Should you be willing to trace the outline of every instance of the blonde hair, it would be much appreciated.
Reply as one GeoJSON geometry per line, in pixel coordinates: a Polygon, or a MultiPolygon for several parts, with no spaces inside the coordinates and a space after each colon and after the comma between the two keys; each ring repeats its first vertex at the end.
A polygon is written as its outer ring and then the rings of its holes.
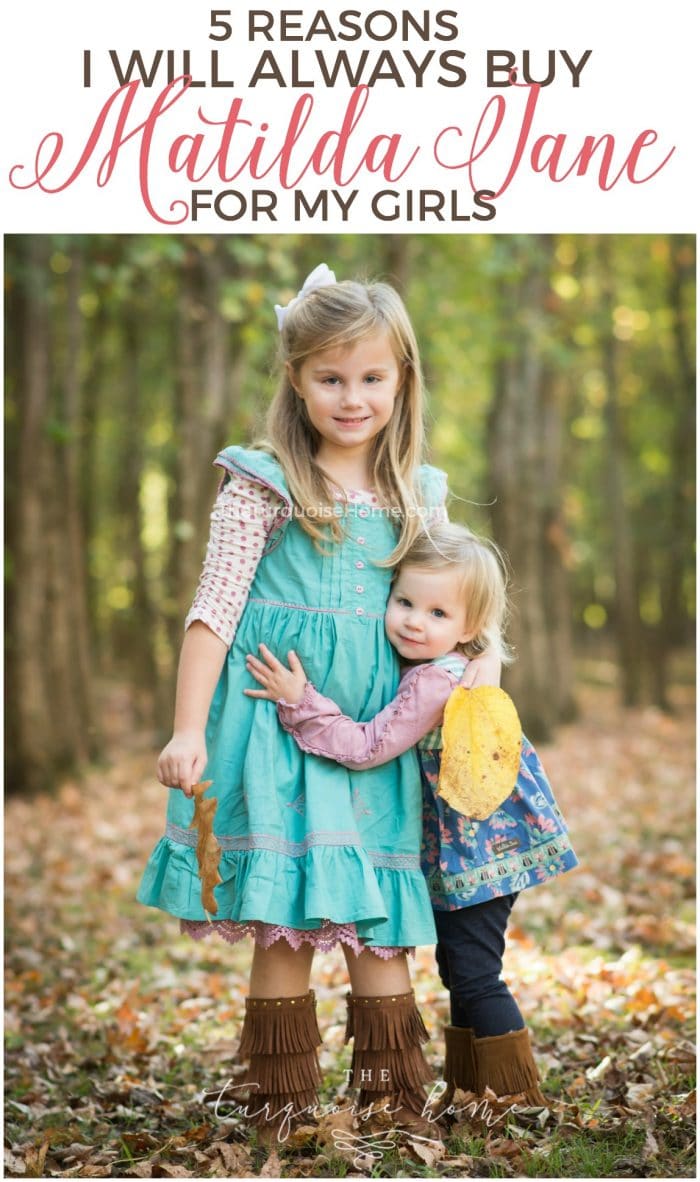
{"type": "Polygon", "coordinates": [[[432,525],[420,533],[405,554],[397,570],[410,566],[436,570],[454,569],[460,572],[467,630],[474,633],[470,641],[456,647],[468,657],[476,657],[488,649],[505,664],[513,662],[513,654],[504,637],[508,614],[507,582],[508,576],[505,556],[491,540],[477,536],[464,526],[454,523],[432,525]]]}
{"type": "Polygon", "coordinates": [[[273,454],[283,468],[293,500],[300,510],[300,526],[320,544],[323,540],[342,541],[344,530],[334,508],[336,498],[331,481],[315,461],[321,438],[308,417],[306,406],[291,384],[287,364],[296,375],[309,356],[327,349],[348,347],[379,332],[387,333],[402,375],[390,421],[372,441],[369,463],[371,478],[381,503],[389,508],[401,527],[397,543],[390,556],[377,565],[392,565],[400,561],[421,528],[422,495],[414,483],[416,469],[421,461],[424,439],[423,416],[424,388],[416,339],[408,314],[398,293],[388,284],[345,281],[317,288],[288,307],[280,337],[282,374],[279,386],[268,412],[265,437],[254,445],[273,454]]]}

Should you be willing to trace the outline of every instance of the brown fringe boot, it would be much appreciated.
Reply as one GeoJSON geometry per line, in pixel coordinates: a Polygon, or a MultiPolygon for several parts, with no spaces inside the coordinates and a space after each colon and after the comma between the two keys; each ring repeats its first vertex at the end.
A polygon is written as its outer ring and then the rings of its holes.
{"type": "Polygon", "coordinates": [[[547,1101],[539,1089],[539,1073],[532,1054],[528,1029],[524,1027],[519,1030],[496,1036],[475,1038],[473,1043],[476,1069],[476,1085],[475,1090],[479,1096],[488,1086],[498,1097],[523,1093],[528,1103],[534,1105],[546,1105],[547,1101]]]}
{"type": "Polygon", "coordinates": [[[239,1054],[242,1059],[249,1059],[249,1067],[242,1082],[251,1085],[247,1103],[251,1125],[267,1133],[267,1139],[274,1137],[295,1124],[308,1122],[312,1117],[299,1115],[307,1108],[313,1108],[317,1102],[317,1091],[321,1078],[316,1048],[322,1043],[316,1019],[315,994],[311,991],[303,996],[272,999],[247,998],[239,1054]]]}
{"type": "Polygon", "coordinates": [[[423,1117],[427,1101],[423,1084],[432,1081],[433,1075],[420,1047],[429,1038],[411,991],[404,994],[375,997],[348,996],[348,1014],[345,1043],[354,1038],[351,1085],[359,1089],[358,1106],[361,1111],[373,1105],[375,1111],[389,1110],[394,1123],[417,1132],[420,1124],[423,1135],[439,1137],[439,1130],[423,1117]]]}
{"type": "Polygon", "coordinates": [[[447,1025],[445,1029],[445,1054],[444,1077],[448,1087],[439,1102],[445,1106],[450,1104],[457,1088],[467,1092],[477,1092],[477,1079],[474,1049],[474,1029],[447,1025]]]}

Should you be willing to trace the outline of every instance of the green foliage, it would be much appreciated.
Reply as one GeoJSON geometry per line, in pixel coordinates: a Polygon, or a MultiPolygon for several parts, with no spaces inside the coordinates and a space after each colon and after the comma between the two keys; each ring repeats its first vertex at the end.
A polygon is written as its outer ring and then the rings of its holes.
{"type": "MultiPolygon", "coordinates": [[[[624,495],[634,535],[640,620],[651,633],[661,625],[670,546],[682,567],[682,601],[674,640],[686,635],[694,610],[692,465],[679,474],[678,453],[683,437],[693,433],[691,373],[683,358],[682,337],[694,358],[692,238],[630,235],[603,240],[594,236],[448,235],[376,236],[296,235],[53,235],[45,275],[29,265],[31,239],[13,235],[6,239],[7,302],[10,314],[20,299],[48,305],[57,368],[66,372],[77,354],[78,409],[71,419],[63,406],[70,390],[57,376],[43,433],[54,447],[74,447],[81,467],[93,609],[102,655],[141,643],[118,624],[139,599],[131,540],[135,500],[146,557],[147,593],[156,615],[178,608],[173,572],[183,531],[195,527],[174,515],[178,457],[183,447],[182,390],[184,368],[190,366],[201,392],[196,413],[204,423],[208,412],[207,366],[213,350],[207,334],[215,323],[224,324],[227,371],[240,370],[240,386],[230,400],[222,443],[247,440],[256,433],[275,385],[276,330],[273,305],[293,297],[307,272],[323,259],[342,277],[384,278],[401,286],[420,342],[428,392],[428,428],[431,459],[449,472],[453,517],[490,531],[488,429],[497,367],[532,333],[564,407],[562,504],[573,618],[582,639],[615,630],[614,538],[606,479],[611,389],[603,355],[612,346],[624,469],[624,495]],[[535,272],[546,275],[544,303],[537,318],[516,303],[521,277],[535,272]],[[75,298],[81,319],[77,338],[69,337],[68,308],[75,298]],[[193,353],[184,356],[183,329],[193,328],[193,353]]],[[[12,461],[22,429],[22,380],[18,344],[8,332],[8,501],[21,495],[12,461]]],[[[171,642],[161,636],[159,649],[166,664],[171,642]]],[[[193,462],[207,470],[213,456],[204,453],[193,462]]],[[[200,499],[211,498],[214,484],[203,481],[200,499]]]]}

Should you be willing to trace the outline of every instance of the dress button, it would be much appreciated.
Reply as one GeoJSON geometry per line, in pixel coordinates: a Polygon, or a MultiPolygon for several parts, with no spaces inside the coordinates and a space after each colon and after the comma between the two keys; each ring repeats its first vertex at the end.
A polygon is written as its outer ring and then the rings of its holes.
{"type": "Polygon", "coordinates": [[[356,585],[355,589],[356,593],[360,594],[364,592],[364,587],[361,585],[356,585]]]}
{"type": "Polygon", "coordinates": [[[364,545],[366,540],[364,536],[358,536],[356,539],[357,543],[361,545],[364,545]]]}
{"type": "Polygon", "coordinates": [[[365,518],[369,516],[369,510],[366,508],[361,508],[358,512],[358,516],[362,518],[365,518]]]}
{"type": "Polygon", "coordinates": [[[356,564],[355,565],[356,569],[363,569],[365,565],[363,561],[359,560],[354,563],[356,564]]]}
{"type": "Polygon", "coordinates": [[[355,613],[358,617],[364,615],[364,609],[360,607],[359,607],[355,609],[355,613]]]}

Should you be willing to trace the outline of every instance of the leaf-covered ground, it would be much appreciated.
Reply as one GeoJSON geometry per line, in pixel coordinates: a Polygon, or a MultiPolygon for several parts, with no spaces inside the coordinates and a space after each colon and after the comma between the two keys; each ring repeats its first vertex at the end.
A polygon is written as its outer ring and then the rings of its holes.
{"type": "MultiPolygon", "coordinates": [[[[676,689],[673,717],[651,710],[622,711],[608,688],[601,686],[582,692],[582,717],[540,751],[572,830],[582,867],[555,883],[522,894],[514,911],[505,971],[531,1027],[549,1108],[507,1113],[494,1101],[486,1114],[466,1115],[442,1145],[390,1136],[363,1151],[337,1135],[348,1115],[334,1115],[270,1152],[256,1145],[244,1126],[203,1098],[236,1074],[235,1054],[251,949],[215,940],[196,945],[178,935],[175,920],[135,904],[134,894],[145,858],[162,830],[164,797],[152,774],[153,753],[147,740],[80,784],[64,781],[52,797],[10,799],[6,809],[6,1069],[5,1174],[26,1177],[695,1177],[694,918],[694,707],[689,687],[676,689]]],[[[346,982],[341,955],[317,956],[314,978],[324,1039],[325,1104],[343,1098],[348,1053],[342,1042],[346,982]]],[[[435,973],[431,949],[421,949],[414,965],[415,988],[432,1038],[427,1053],[439,1077],[447,999],[435,973]]]]}

